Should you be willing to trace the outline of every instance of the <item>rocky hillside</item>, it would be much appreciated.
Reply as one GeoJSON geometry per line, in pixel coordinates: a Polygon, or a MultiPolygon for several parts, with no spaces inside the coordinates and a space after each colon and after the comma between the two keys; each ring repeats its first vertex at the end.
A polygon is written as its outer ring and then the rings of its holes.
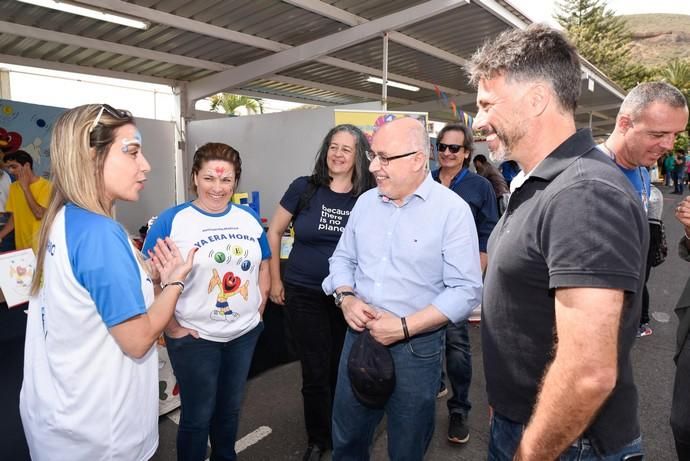
{"type": "Polygon", "coordinates": [[[634,59],[647,66],[655,66],[662,65],[675,58],[690,59],[690,15],[656,14],[641,14],[637,15],[623,15],[632,33],[634,43],[632,53],[634,59]]]}

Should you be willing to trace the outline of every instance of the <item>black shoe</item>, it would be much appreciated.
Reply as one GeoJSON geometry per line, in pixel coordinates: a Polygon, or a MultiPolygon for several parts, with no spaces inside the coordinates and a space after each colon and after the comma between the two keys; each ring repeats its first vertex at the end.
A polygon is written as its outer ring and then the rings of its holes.
{"type": "Polygon", "coordinates": [[[323,455],[323,451],[318,445],[310,444],[307,449],[302,459],[304,461],[320,461],[323,455]]]}
{"type": "Polygon", "coordinates": [[[449,419],[448,438],[449,442],[458,444],[462,444],[466,443],[469,439],[469,429],[462,414],[451,414],[449,419]]]}

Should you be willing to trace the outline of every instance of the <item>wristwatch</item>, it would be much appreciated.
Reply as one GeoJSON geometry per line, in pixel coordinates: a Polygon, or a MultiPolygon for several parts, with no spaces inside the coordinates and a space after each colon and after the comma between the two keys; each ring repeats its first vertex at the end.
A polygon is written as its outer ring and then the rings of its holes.
{"type": "Polygon", "coordinates": [[[354,292],[348,291],[344,291],[340,292],[334,292],[333,295],[335,299],[335,304],[339,309],[342,305],[343,301],[346,296],[356,296],[354,292]]]}

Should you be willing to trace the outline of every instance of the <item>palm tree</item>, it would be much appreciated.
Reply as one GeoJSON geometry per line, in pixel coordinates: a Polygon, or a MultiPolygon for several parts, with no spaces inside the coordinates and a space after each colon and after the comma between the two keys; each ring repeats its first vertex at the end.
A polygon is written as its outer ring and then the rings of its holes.
{"type": "Polygon", "coordinates": [[[674,59],[667,64],[666,67],[661,68],[659,72],[660,77],[661,77],[670,84],[674,86],[687,95],[690,91],[690,61],[685,61],[678,59],[674,59]]]}
{"type": "Polygon", "coordinates": [[[244,107],[248,114],[263,113],[263,103],[261,99],[255,99],[244,96],[227,93],[220,93],[210,97],[211,105],[209,110],[216,112],[223,112],[229,116],[238,116],[237,109],[241,107],[244,107]]]}
{"type": "MultiPolygon", "coordinates": [[[[658,70],[658,75],[665,81],[679,89],[690,103],[690,61],[686,60],[674,59],[665,66],[658,70]]],[[[676,148],[688,149],[690,142],[687,133],[683,133],[676,138],[674,146],[676,148]]],[[[686,131],[690,129],[690,120],[686,126],[686,131]]]]}

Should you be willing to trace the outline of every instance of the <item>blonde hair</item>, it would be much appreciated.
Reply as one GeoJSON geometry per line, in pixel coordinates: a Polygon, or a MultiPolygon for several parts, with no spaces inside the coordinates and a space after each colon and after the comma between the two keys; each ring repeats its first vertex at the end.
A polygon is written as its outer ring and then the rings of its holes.
{"type": "Polygon", "coordinates": [[[107,154],[115,138],[115,131],[122,126],[135,123],[131,113],[113,108],[105,105],[83,105],[67,111],[60,116],[53,127],[50,146],[52,191],[48,208],[43,218],[38,241],[36,271],[32,282],[31,293],[36,295],[41,285],[46,249],[51,228],[57,214],[67,202],[71,202],[82,208],[111,218],[113,217],[112,204],[106,200],[105,195],[103,170],[107,154]]]}

